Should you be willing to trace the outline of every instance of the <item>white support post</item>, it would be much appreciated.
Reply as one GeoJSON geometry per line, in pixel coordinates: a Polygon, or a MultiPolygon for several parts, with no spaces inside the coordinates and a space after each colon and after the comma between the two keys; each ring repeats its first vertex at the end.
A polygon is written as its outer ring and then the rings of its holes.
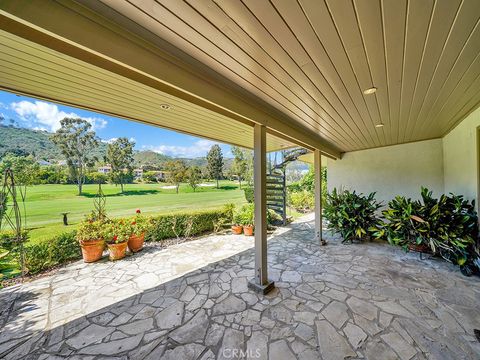
{"type": "Polygon", "coordinates": [[[314,163],[315,185],[315,235],[320,244],[325,245],[323,238],[322,229],[322,187],[321,174],[322,170],[321,157],[321,152],[317,148],[314,152],[314,163]]]}
{"type": "Polygon", "coordinates": [[[249,283],[249,287],[255,291],[265,294],[271,290],[274,286],[273,282],[268,280],[267,271],[267,226],[266,183],[266,127],[257,123],[254,127],[254,194],[255,216],[255,277],[249,283]]]}

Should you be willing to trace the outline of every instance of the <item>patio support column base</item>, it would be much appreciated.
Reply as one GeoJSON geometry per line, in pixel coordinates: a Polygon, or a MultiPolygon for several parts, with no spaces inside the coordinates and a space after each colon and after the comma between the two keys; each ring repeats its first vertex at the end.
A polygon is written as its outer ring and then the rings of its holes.
{"type": "Polygon", "coordinates": [[[270,280],[267,280],[267,283],[262,285],[263,284],[257,284],[254,278],[248,282],[248,288],[256,292],[264,295],[274,289],[274,282],[270,280]]]}
{"type": "Polygon", "coordinates": [[[255,208],[254,212],[255,250],[255,260],[254,277],[248,285],[250,289],[265,294],[273,288],[274,283],[268,280],[267,271],[267,218],[266,189],[266,127],[256,123],[254,126],[254,202],[255,208]]]}

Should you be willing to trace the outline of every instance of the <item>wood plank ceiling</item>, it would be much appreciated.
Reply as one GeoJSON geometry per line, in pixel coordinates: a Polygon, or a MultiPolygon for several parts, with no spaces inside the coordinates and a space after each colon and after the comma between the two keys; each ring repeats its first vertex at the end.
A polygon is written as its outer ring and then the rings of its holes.
{"type": "MultiPolygon", "coordinates": [[[[222,115],[108,71],[11,34],[0,30],[0,88],[10,91],[99,112],[163,127],[214,140],[249,148],[253,148],[253,129],[250,125],[239,122],[222,115]],[[168,105],[170,109],[164,109],[164,105],[168,105]]],[[[295,144],[271,134],[267,134],[267,151],[274,151],[296,146],[295,144]]]]}
{"type": "Polygon", "coordinates": [[[344,151],[349,151],[442,137],[480,103],[480,0],[206,0],[159,0],[155,1],[133,0],[102,0],[106,5],[157,35],[274,106],[292,118],[314,130],[344,151]],[[365,96],[362,91],[375,86],[378,92],[365,96]]]}

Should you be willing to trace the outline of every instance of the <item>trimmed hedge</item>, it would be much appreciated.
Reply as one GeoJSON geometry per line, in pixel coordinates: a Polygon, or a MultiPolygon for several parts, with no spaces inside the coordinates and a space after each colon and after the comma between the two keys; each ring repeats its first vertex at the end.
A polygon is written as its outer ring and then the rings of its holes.
{"type": "MultiPolygon", "coordinates": [[[[223,209],[209,210],[185,213],[180,213],[168,215],[160,215],[151,218],[152,222],[152,226],[146,233],[146,241],[157,241],[169,238],[194,236],[204,233],[213,231],[217,228],[219,224],[231,223],[233,214],[233,205],[226,205],[223,209]]],[[[76,238],[76,231],[71,231],[38,243],[25,243],[24,248],[25,264],[29,274],[35,274],[53,267],[67,262],[73,260],[82,259],[81,250],[78,242],[76,238]]],[[[12,256],[19,258],[19,253],[18,248],[8,241],[12,235],[8,233],[0,233],[0,247],[12,249],[12,256]]]]}
{"type": "Polygon", "coordinates": [[[254,188],[252,187],[244,187],[244,192],[246,201],[249,203],[253,203],[254,201],[254,188]]]}
{"type": "Polygon", "coordinates": [[[31,244],[25,244],[24,255],[25,253],[25,264],[30,274],[34,274],[60,264],[62,264],[72,260],[80,259],[82,256],[79,244],[75,237],[76,231],[71,231],[73,232],[64,233],[42,242],[31,244]]]}
{"type": "Polygon", "coordinates": [[[193,236],[212,231],[215,229],[215,225],[219,222],[231,222],[233,209],[230,207],[225,207],[224,209],[218,210],[209,210],[186,213],[180,213],[168,215],[162,215],[152,218],[153,227],[146,233],[145,241],[157,241],[170,238],[189,236],[193,236]]]}

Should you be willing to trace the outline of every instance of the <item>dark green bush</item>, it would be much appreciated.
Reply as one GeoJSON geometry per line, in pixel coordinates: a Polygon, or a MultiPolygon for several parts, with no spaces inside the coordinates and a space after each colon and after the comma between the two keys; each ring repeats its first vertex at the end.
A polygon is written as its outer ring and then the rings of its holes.
{"type": "Polygon", "coordinates": [[[253,187],[244,187],[244,192],[246,201],[249,203],[253,203],[254,201],[254,191],[253,187]]]}
{"type": "Polygon", "coordinates": [[[407,250],[412,244],[429,246],[432,253],[456,264],[463,265],[473,257],[475,243],[478,237],[478,219],[475,209],[474,201],[469,202],[461,196],[453,195],[442,195],[439,199],[433,198],[431,190],[421,187],[421,200],[413,201],[404,197],[398,196],[388,204],[388,208],[382,212],[386,221],[382,222],[374,235],[379,238],[385,238],[392,244],[401,246],[407,250]]]}
{"type": "MultiPolygon", "coordinates": [[[[17,245],[18,247],[18,243],[15,237],[15,233],[12,231],[1,231],[0,234],[0,247],[9,251],[14,250],[17,245]]],[[[23,230],[25,231],[22,231],[23,242],[27,239],[28,235],[28,231],[23,230]]]]}
{"type": "Polygon", "coordinates": [[[328,194],[325,208],[324,209],[324,215],[328,222],[328,228],[341,234],[344,242],[348,241],[370,239],[370,230],[379,225],[380,219],[376,216],[376,212],[382,205],[375,200],[375,193],[372,193],[367,196],[346,190],[338,192],[335,188],[332,193],[328,194]]]}
{"type": "Polygon", "coordinates": [[[314,193],[306,190],[295,191],[289,192],[288,197],[288,202],[289,206],[300,212],[307,212],[314,209],[314,202],[315,200],[314,193]]]}
{"type": "Polygon", "coordinates": [[[386,220],[379,223],[377,230],[373,232],[373,236],[379,239],[383,238],[387,240],[390,244],[402,246],[407,251],[410,244],[422,245],[423,239],[419,234],[418,228],[420,224],[418,216],[420,212],[421,204],[417,201],[413,201],[409,198],[406,198],[402,196],[397,196],[388,203],[388,208],[382,211],[383,218],[386,220]]]}
{"type": "Polygon", "coordinates": [[[214,230],[217,223],[222,221],[224,219],[228,219],[229,223],[232,218],[232,207],[225,207],[224,209],[210,210],[157,216],[152,218],[152,227],[146,234],[146,241],[156,241],[169,238],[194,236],[197,235],[214,230]]]}
{"type": "MultiPolygon", "coordinates": [[[[209,210],[203,211],[156,216],[152,218],[152,227],[146,231],[146,241],[156,241],[168,238],[199,235],[200,234],[216,230],[220,224],[228,223],[232,221],[233,211],[233,205],[227,204],[224,208],[215,210],[209,210]]],[[[74,231],[56,236],[48,240],[36,243],[26,243],[24,246],[24,255],[26,268],[31,275],[60,264],[73,260],[81,258],[81,250],[78,242],[76,239],[76,231],[74,231]]],[[[11,237],[11,233],[0,233],[0,247],[12,249],[15,256],[19,257],[19,250],[18,246],[13,246],[9,240],[11,237]]]]}
{"type": "Polygon", "coordinates": [[[34,274],[65,262],[81,258],[81,252],[79,244],[75,237],[75,232],[69,232],[54,237],[49,240],[25,245],[24,249],[25,263],[27,269],[30,274],[34,274]]]}
{"type": "MultiPolygon", "coordinates": [[[[312,199],[313,199],[315,188],[315,181],[314,183],[315,177],[314,170],[313,166],[310,166],[309,171],[298,181],[292,183],[287,186],[287,188],[289,195],[295,193],[303,192],[305,191],[311,194],[312,199]]],[[[321,173],[322,199],[322,206],[326,206],[327,190],[327,168],[322,166],[321,173]]]]}

